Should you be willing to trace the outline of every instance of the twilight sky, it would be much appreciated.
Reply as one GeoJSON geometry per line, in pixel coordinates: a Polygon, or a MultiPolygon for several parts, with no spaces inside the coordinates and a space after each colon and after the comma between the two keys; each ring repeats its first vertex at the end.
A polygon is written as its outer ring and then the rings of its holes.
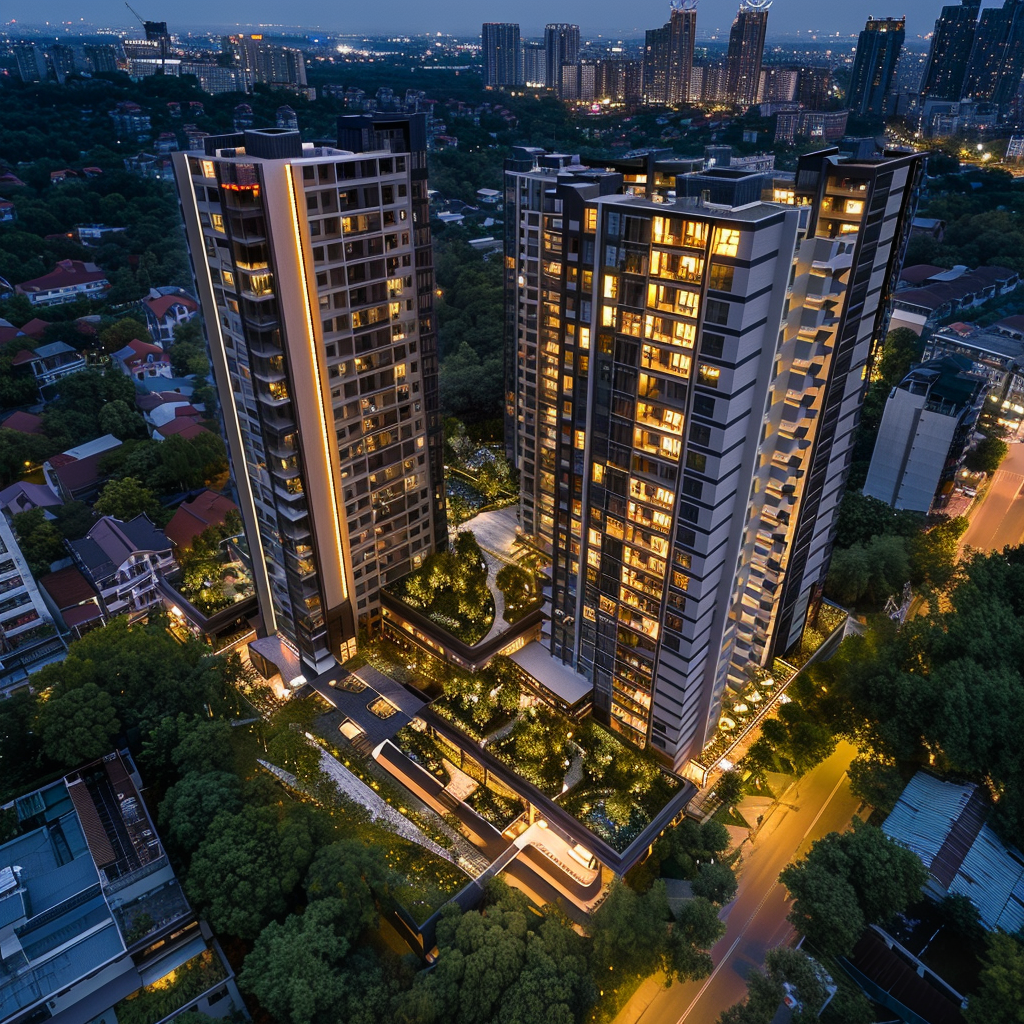
{"type": "MultiPolygon", "coordinates": [[[[634,36],[667,20],[668,0],[535,0],[394,0],[381,4],[347,0],[224,0],[212,6],[207,0],[138,0],[133,5],[143,16],[155,20],[167,18],[172,31],[187,30],[191,25],[224,27],[231,24],[277,24],[315,27],[328,31],[380,34],[432,31],[467,33],[478,31],[483,20],[519,20],[526,35],[538,34],[546,21],[579,22],[584,35],[634,36]]],[[[931,32],[943,0],[897,0],[888,4],[873,0],[775,0],[769,19],[769,34],[814,31],[819,35],[858,32],[868,16],[906,16],[908,41],[931,32]]],[[[86,19],[94,25],[125,25],[131,17],[120,0],[3,0],[3,19],[31,25],[86,19]]],[[[698,33],[727,30],[737,8],[739,0],[699,0],[698,33]]],[[[984,0],[984,6],[1001,6],[1001,0],[984,0]]]]}

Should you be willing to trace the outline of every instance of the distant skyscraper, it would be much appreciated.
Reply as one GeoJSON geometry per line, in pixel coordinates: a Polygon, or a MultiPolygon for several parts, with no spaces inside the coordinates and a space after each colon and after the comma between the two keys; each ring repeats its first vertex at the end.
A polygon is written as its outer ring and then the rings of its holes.
{"type": "Polygon", "coordinates": [[[727,57],[728,75],[726,89],[728,100],[739,105],[749,105],[756,102],[759,83],[768,16],[772,0],[742,0],[731,30],[727,57]]]}
{"type": "Polygon", "coordinates": [[[545,26],[546,78],[546,87],[559,90],[562,82],[562,66],[567,65],[576,65],[579,60],[580,39],[578,25],[559,23],[545,26]]]}
{"type": "Polygon", "coordinates": [[[44,51],[34,44],[33,43],[18,44],[13,47],[17,69],[22,81],[26,83],[46,81],[48,74],[48,69],[44,51]]]}
{"type": "Polygon", "coordinates": [[[853,113],[863,116],[884,116],[893,78],[905,36],[905,18],[868,19],[865,29],[860,34],[849,89],[847,104],[853,113]]]}
{"type": "Polygon", "coordinates": [[[519,25],[512,23],[483,23],[482,31],[483,82],[485,86],[495,87],[520,85],[523,81],[522,56],[519,25]]]}
{"type": "Polygon", "coordinates": [[[958,101],[961,97],[974,40],[981,0],[961,0],[960,5],[950,5],[943,7],[939,17],[936,21],[921,89],[922,99],[958,101]]]}
{"type": "Polygon", "coordinates": [[[338,148],[303,143],[297,131],[266,129],[204,139],[205,153],[175,153],[175,171],[198,293],[203,308],[228,447],[266,635],[288,642],[309,678],[353,654],[358,630],[374,631],[381,626],[381,587],[409,573],[446,538],[437,398],[437,364],[427,191],[425,114],[340,117],[338,148]]]}
{"type": "Polygon", "coordinates": [[[670,0],[670,21],[661,28],[646,31],[644,61],[644,93],[646,102],[652,104],[677,104],[687,102],[694,98],[691,87],[693,70],[694,45],[696,32],[697,0],[670,0]]]}
{"type": "Polygon", "coordinates": [[[523,76],[525,84],[532,87],[543,87],[547,84],[546,63],[546,48],[544,43],[538,42],[525,42],[523,46],[523,76]]]}
{"type": "Polygon", "coordinates": [[[1010,103],[1019,87],[1024,69],[1024,0],[1004,0],[1003,8],[985,8],[981,14],[963,90],[964,96],[979,101],[986,101],[1001,105],[1010,103]]]}
{"type": "Polygon", "coordinates": [[[824,110],[829,100],[831,85],[831,69],[826,66],[809,66],[801,68],[798,95],[799,102],[811,110],[824,110]]]}

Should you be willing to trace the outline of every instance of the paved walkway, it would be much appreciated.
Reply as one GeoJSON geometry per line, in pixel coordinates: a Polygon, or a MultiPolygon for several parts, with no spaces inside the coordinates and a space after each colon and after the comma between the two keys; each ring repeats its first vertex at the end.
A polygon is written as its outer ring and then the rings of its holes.
{"type": "Polygon", "coordinates": [[[374,820],[383,820],[399,835],[451,862],[456,862],[456,856],[450,851],[444,849],[426,836],[410,821],[398,811],[392,807],[371,788],[325,750],[320,749],[320,767],[335,783],[338,790],[366,808],[374,820]]]}

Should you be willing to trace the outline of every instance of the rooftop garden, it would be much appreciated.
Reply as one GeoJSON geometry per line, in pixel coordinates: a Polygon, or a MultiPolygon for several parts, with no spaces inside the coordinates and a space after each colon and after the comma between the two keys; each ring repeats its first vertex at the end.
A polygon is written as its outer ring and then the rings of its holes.
{"type": "Polygon", "coordinates": [[[251,575],[242,561],[233,551],[228,539],[236,534],[237,514],[229,514],[228,522],[223,527],[211,527],[193,539],[192,547],[181,552],[178,557],[180,568],[177,585],[182,595],[207,617],[251,596],[254,592],[251,575]]]}
{"type": "Polygon", "coordinates": [[[220,959],[212,951],[206,950],[154,983],[141,989],[117,1003],[114,1007],[118,1024],[155,1024],[200,996],[227,976],[220,959]]]}
{"type": "Polygon", "coordinates": [[[391,586],[391,593],[410,607],[417,610],[454,637],[470,645],[478,644],[486,635],[494,622],[495,606],[487,581],[489,569],[473,534],[467,531],[459,534],[452,549],[429,556],[420,569],[391,586]]]}
{"type": "Polygon", "coordinates": [[[473,674],[448,666],[441,680],[442,694],[431,706],[434,711],[452,722],[474,739],[482,739],[508,723],[520,708],[522,689],[518,672],[510,659],[504,656],[495,656],[485,670],[473,674]]]}
{"type": "Polygon", "coordinates": [[[513,624],[542,604],[544,596],[535,573],[509,563],[496,573],[495,584],[504,597],[504,621],[513,624]]]}
{"type": "Polygon", "coordinates": [[[677,790],[679,783],[662,770],[653,756],[630,747],[594,721],[572,722],[543,706],[524,709],[509,732],[489,747],[492,753],[550,797],[559,801],[565,810],[618,851],[624,850],[642,831],[677,790]]]}

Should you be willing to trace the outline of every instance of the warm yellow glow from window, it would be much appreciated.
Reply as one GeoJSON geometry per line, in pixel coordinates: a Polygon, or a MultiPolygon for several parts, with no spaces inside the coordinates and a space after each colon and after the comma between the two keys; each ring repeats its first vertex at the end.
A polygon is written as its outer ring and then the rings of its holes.
{"type": "Polygon", "coordinates": [[[584,215],[584,230],[589,233],[596,233],[597,225],[597,212],[596,208],[586,208],[584,215]]]}
{"type": "Polygon", "coordinates": [[[718,228],[716,231],[715,241],[713,250],[716,255],[733,256],[737,255],[741,235],[739,231],[734,229],[718,228]]]}
{"type": "Polygon", "coordinates": [[[222,215],[215,213],[210,214],[211,224],[215,231],[221,233],[225,233],[224,220],[222,215]]]}
{"type": "Polygon", "coordinates": [[[214,162],[210,160],[202,160],[201,163],[203,177],[210,179],[215,179],[216,175],[214,162]]]}

